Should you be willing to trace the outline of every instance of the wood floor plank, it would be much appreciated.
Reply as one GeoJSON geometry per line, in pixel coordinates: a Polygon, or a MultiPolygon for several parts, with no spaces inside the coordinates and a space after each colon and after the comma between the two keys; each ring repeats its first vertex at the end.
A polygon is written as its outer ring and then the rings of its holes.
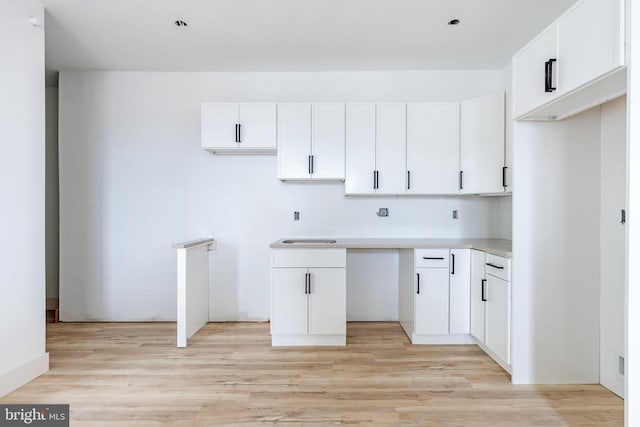
{"type": "Polygon", "coordinates": [[[321,426],[347,424],[444,426],[623,426],[623,401],[600,385],[512,385],[508,374],[475,346],[413,346],[397,323],[391,322],[348,323],[347,347],[297,348],[271,348],[269,325],[262,323],[212,323],[205,326],[190,342],[188,348],[175,348],[175,323],[60,323],[48,325],[47,349],[50,353],[51,368],[49,372],[1,399],[0,403],[70,403],[72,426],[113,427],[245,425],[314,425],[321,426]]]}

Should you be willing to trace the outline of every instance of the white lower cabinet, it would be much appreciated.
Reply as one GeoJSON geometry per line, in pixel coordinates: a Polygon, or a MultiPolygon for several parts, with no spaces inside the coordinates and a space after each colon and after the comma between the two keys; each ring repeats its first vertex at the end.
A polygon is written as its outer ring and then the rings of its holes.
{"type": "Polygon", "coordinates": [[[447,268],[416,268],[415,321],[415,334],[449,334],[449,273],[447,268]]]}
{"type": "Polygon", "coordinates": [[[473,343],[469,335],[470,249],[416,249],[409,251],[401,251],[400,255],[399,306],[399,319],[401,325],[414,344],[466,344],[473,343]],[[403,271],[409,269],[415,271],[413,277],[403,271]]]}
{"type": "Polygon", "coordinates": [[[485,341],[485,291],[486,287],[485,270],[485,252],[476,250],[471,250],[471,293],[470,310],[471,320],[470,329],[471,335],[481,342],[485,341]]]}
{"type": "Polygon", "coordinates": [[[510,278],[510,259],[480,252],[472,249],[471,263],[471,334],[489,355],[507,370],[509,370],[510,362],[511,287],[510,278]]]}
{"type": "Polygon", "coordinates": [[[449,333],[454,334],[469,334],[470,330],[470,263],[471,249],[450,249],[450,273],[449,278],[450,282],[449,291],[449,333]]]}
{"type": "Polygon", "coordinates": [[[485,341],[486,346],[499,358],[510,365],[510,282],[498,278],[488,274],[486,284],[486,306],[485,314],[486,318],[485,341]]]}
{"type": "Polygon", "coordinates": [[[272,281],[271,285],[272,305],[271,325],[272,345],[292,346],[297,345],[346,345],[346,249],[326,249],[312,250],[300,249],[298,250],[272,250],[272,281]]]}

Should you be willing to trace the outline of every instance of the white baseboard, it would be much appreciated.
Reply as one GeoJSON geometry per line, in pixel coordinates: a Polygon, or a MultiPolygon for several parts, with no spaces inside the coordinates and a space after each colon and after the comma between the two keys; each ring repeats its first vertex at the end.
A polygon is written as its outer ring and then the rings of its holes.
{"type": "Polygon", "coordinates": [[[414,332],[411,338],[412,344],[423,345],[464,345],[475,344],[471,336],[467,334],[447,334],[437,335],[417,334],[414,332]]]}
{"type": "Polygon", "coordinates": [[[49,370],[49,353],[44,353],[44,354],[13,369],[0,375],[0,398],[6,395],[41,375],[49,370]]]}
{"type": "Polygon", "coordinates": [[[272,335],[272,346],[346,346],[346,335],[272,335]]]}

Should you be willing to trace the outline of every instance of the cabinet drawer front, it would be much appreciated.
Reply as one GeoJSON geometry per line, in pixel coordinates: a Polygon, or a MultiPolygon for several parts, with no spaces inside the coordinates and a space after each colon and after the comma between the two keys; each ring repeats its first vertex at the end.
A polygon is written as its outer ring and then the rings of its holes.
{"type": "Polygon", "coordinates": [[[485,263],[485,273],[500,278],[507,281],[511,281],[510,270],[510,259],[490,254],[487,253],[485,263]]]}
{"type": "Polygon", "coordinates": [[[449,249],[415,249],[416,263],[416,268],[449,268],[449,249]]]}
{"type": "Polygon", "coordinates": [[[346,267],[346,249],[275,249],[271,251],[272,261],[272,267],[305,267],[309,268],[318,267],[346,267]]]}

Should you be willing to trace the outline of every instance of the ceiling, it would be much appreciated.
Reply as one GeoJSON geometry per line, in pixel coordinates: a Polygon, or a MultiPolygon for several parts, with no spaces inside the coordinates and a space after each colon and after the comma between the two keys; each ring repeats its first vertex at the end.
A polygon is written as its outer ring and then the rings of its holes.
{"type": "Polygon", "coordinates": [[[48,70],[262,71],[391,70],[448,69],[496,69],[505,66],[513,53],[577,0],[41,0],[46,9],[46,60],[48,70]],[[180,28],[173,24],[176,19],[185,20],[189,26],[180,28]],[[460,26],[448,26],[447,22],[455,17],[461,20],[460,26]]]}

